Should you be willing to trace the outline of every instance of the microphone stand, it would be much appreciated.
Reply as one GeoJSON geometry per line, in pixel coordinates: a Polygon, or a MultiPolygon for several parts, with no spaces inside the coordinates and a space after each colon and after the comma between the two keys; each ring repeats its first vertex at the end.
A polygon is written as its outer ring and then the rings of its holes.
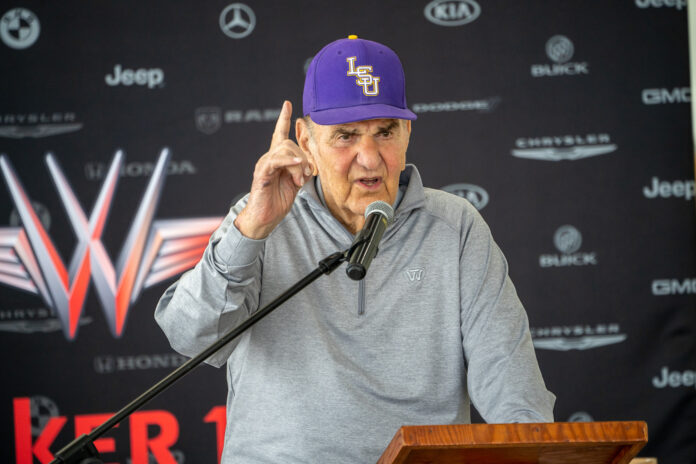
{"type": "Polygon", "coordinates": [[[231,341],[322,275],[328,275],[341,265],[364,240],[358,240],[346,251],[333,253],[319,262],[318,267],[264,307],[258,310],[238,326],[228,332],[224,336],[200,353],[183,364],[128,404],[88,434],[82,434],[56,453],[50,464],[103,464],[93,442],[132,413],[201,363],[231,341]]]}

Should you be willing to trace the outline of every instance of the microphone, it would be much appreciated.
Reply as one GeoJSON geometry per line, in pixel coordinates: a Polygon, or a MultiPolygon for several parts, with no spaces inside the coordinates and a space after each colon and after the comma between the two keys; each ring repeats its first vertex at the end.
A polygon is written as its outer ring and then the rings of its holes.
{"type": "Polygon", "coordinates": [[[354,280],[361,280],[364,278],[372,260],[376,255],[378,251],[378,245],[389,223],[392,221],[394,214],[393,208],[387,203],[383,201],[375,201],[367,206],[365,213],[366,222],[364,226],[353,242],[354,246],[353,250],[350,256],[346,271],[347,275],[354,280]]]}

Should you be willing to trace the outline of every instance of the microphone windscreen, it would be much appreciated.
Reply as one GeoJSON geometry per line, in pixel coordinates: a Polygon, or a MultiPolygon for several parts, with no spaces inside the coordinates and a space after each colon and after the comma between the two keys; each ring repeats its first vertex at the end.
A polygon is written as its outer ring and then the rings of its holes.
{"type": "Polygon", "coordinates": [[[382,214],[387,220],[390,224],[394,216],[394,211],[392,207],[387,203],[383,201],[375,201],[367,206],[364,214],[365,218],[369,217],[372,213],[376,212],[382,214]]]}

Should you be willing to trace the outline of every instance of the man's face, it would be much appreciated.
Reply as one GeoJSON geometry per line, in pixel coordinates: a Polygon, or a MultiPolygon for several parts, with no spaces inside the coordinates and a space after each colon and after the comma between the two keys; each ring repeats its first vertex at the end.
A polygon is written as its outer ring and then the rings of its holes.
{"type": "Polygon", "coordinates": [[[400,173],[405,169],[405,159],[411,128],[411,121],[395,119],[375,119],[337,125],[320,125],[315,123],[311,125],[311,134],[303,120],[298,121],[297,128],[298,143],[308,156],[317,169],[326,203],[333,215],[353,233],[361,229],[364,223],[364,212],[367,206],[374,201],[381,200],[393,205],[397,196],[400,173]]]}

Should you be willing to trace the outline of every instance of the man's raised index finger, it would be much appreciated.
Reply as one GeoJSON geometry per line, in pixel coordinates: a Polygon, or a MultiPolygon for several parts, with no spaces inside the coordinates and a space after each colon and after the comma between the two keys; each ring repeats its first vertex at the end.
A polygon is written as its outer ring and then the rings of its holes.
{"type": "Polygon", "coordinates": [[[271,149],[277,144],[289,138],[289,133],[291,122],[292,105],[291,102],[286,100],[284,102],[275,127],[271,144],[271,149]]]}

